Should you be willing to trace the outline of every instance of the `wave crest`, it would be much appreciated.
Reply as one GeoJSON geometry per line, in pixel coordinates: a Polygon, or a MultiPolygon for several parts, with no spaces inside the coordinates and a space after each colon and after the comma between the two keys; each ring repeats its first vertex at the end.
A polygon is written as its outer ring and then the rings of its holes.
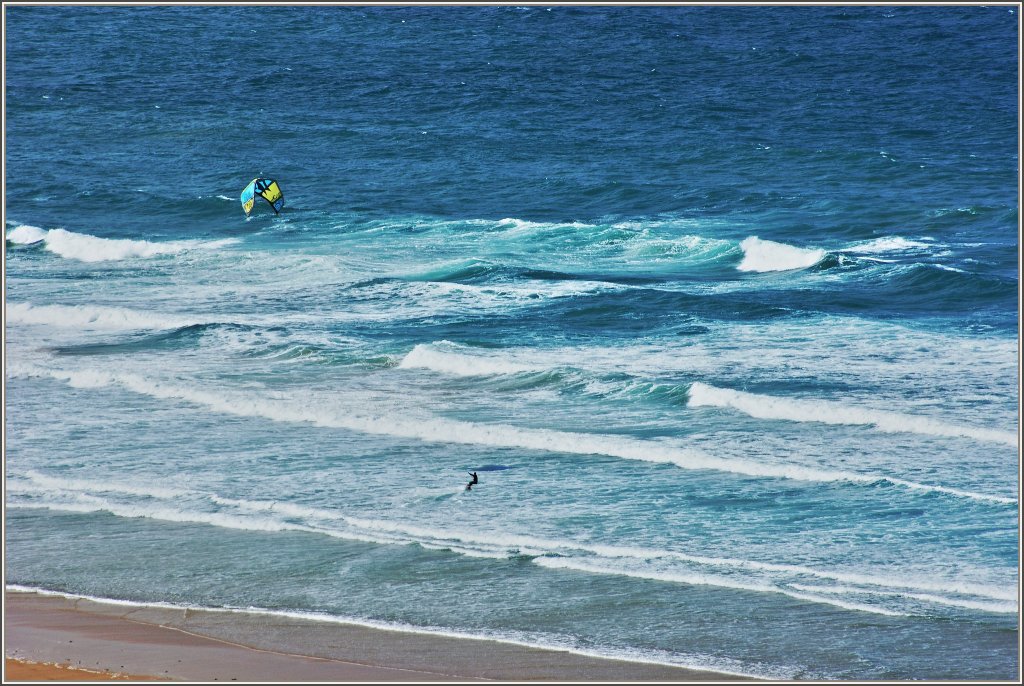
{"type": "Polygon", "coordinates": [[[903,432],[952,437],[965,437],[1017,446],[1017,433],[986,428],[958,426],[927,417],[855,407],[832,401],[814,401],[776,397],[714,387],[700,382],[691,385],[689,405],[694,407],[711,406],[735,409],[758,419],[777,419],[801,422],[818,422],[830,424],[872,425],[879,430],[894,433],[903,432]]]}
{"type": "Polygon", "coordinates": [[[213,249],[239,242],[233,238],[209,241],[193,240],[158,242],[128,239],[111,239],[59,229],[44,230],[37,227],[22,225],[10,231],[6,238],[8,242],[22,245],[42,242],[47,250],[62,257],[90,263],[94,262],[115,261],[136,258],[150,258],[163,255],[171,255],[194,249],[213,249]]]}
{"type": "Polygon", "coordinates": [[[458,376],[481,376],[511,374],[523,372],[541,371],[541,369],[507,360],[473,354],[468,350],[445,340],[432,344],[417,344],[401,361],[398,366],[404,369],[421,368],[458,376]]]}
{"type": "Polygon", "coordinates": [[[375,412],[372,408],[359,411],[287,396],[271,397],[241,393],[226,393],[158,381],[133,374],[114,373],[91,369],[73,370],[48,369],[32,365],[8,365],[7,377],[48,377],[63,381],[75,388],[121,387],[139,394],[161,399],[182,400],[226,414],[248,417],[262,417],[273,421],[307,423],[315,426],[346,429],[368,434],[411,438],[428,442],[488,446],[580,455],[601,455],[635,461],[672,464],[687,470],[710,470],[767,478],[781,478],[813,482],[875,483],[882,480],[905,488],[1003,504],[1016,504],[1017,499],[915,482],[884,475],[839,471],[798,465],[716,457],[696,449],[659,439],[638,439],[612,434],[570,432],[540,428],[526,428],[505,424],[484,424],[437,417],[395,417],[391,412],[375,412]]]}
{"type": "Polygon", "coordinates": [[[60,305],[35,306],[29,303],[7,303],[6,320],[8,324],[41,325],[78,329],[124,330],[147,329],[171,329],[189,326],[197,322],[172,316],[123,308],[81,305],[72,306],[60,305]]]}
{"type": "Polygon", "coordinates": [[[785,271],[808,268],[820,262],[827,254],[825,250],[801,248],[758,238],[753,236],[744,239],[740,244],[745,256],[737,268],[741,271],[764,272],[785,271]]]}

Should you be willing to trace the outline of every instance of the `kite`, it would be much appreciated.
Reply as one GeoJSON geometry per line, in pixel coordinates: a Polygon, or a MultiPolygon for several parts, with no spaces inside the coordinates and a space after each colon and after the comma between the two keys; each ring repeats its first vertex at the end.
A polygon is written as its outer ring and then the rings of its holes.
{"type": "Polygon", "coordinates": [[[275,214],[279,214],[284,205],[284,198],[279,186],[275,180],[266,178],[256,178],[245,187],[240,198],[246,216],[250,215],[255,202],[255,196],[258,195],[266,200],[274,210],[275,214]]]}

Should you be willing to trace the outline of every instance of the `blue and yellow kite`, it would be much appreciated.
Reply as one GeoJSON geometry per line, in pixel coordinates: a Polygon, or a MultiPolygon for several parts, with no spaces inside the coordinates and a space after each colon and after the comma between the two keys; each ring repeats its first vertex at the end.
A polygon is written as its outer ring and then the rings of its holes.
{"type": "Polygon", "coordinates": [[[276,181],[272,179],[262,178],[256,178],[246,186],[241,195],[240,199],[244,210],[247,216],[249,216],[254,206],[255,198],[257,194],[264,198],[271,206],[274,210],[275,214],[279,214],[284,205],[284,200],[283,195],[276,181]]]}

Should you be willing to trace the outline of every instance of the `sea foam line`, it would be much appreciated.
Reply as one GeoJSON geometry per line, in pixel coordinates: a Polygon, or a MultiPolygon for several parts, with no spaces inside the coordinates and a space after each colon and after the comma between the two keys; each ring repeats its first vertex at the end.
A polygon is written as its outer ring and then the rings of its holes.
{"type": "MultiPolygon", "coordinates": [[[[203,524],[222,528],[246,531],[279,532],[288,531],[323,534],[327,533],[314,527],[267,519],[257,520],[242,515],[217,512],[190,511],[174,507],[145,504],[114,503],[108,499],[80,493],[68,494],[70,501],[39,500],[10,506],[22,509],[37,509],[74,512],[83,514],[105,512],[118,517],[129,519],[135,518],[187,524],[203,524]]],[[[378,543],[379,541],[362,539],[366,542],[378,543]]],[[[353,537],[352,540],[361,540],[353,537]]]]}
{"type": "Polygon", "coordinates": [[[1017,601],[997,603],[948,598],[931,594],[909,593],[901,591],[882,591],[874,589],[863,589],[847,587],[834,587],[808,586],[801,584],[793,584],[792,588],[814,593],[837,594],[866,594],[883,596],[908,598],[928,603],[933,603],[1000,614],[1012,614],[1018,611],[1017,601]]]}
{"type": "Polygon", "coordinates": [[[123,331],[146,329],[159,330],[176,329],[199,325],[232,323],[247,326],[277,327],[311,321],[313,317],[303,314],[256,316],[239,313],[223,314],[197,314],[188,313],[184,316],[138,309],[92,305],[64,305],[60,304],[38,305],[27,302],[7,302],[6,307],[6,325],[38,325],[79,330],[100,330],[123,331]]]}
{"type": "Polygon", "coordinates": [[[38,587],[13,584],[6,584],[5,589],[12,592],[29,593],[123,607],[159,609],[163,610],[205,612],[216,614],[252,615],[313,621],[328,624],[338,624],[427,636],[491,642],[602,659],[611,659],[643,664],[687,669],[755,679],[787,679],[796,674],[797,669],[754,672],[742,670],[743,664],[727,658],[679,654],[680,660],[670,659],[674,655],[665,651],[612,648],[597,650],[579,647],[572,636],[548,636],[546,640],[537,635],[512,630],[472,633],[447,627],[429,626],[417,626],[405,623],[328,614],[323,612],[274,610],[252,606],[248,607],[215,607],[184,603],[132,601],[59,591],[38,587]]]}
{"type": "Polygon", "coordinates": [[[130,484],[107,480],[99,481],[95,480],[52,476],[41,473],[35,470],[28,470],[22,475],[40,486],[59,492],[68,491],[95,491],[116,493],[161,499],[169,499],[186,497],[190,492],[176,488],[149,484],[130,484]]]}
{"type": "Polygon", "coordinates": [[[501,424],[483,424],[431,417],[418,420],[388,413],[372,414],[350,408],[339,410],[326,405],[282,397],[275,398],[236,394],[222,395],[208,391],[151,380],[137,375],[88,370],[74,371],[42,368],[34,365],[8,365],[8,377],[46,377],[62,380],[77,388],[98,388],[115,386],[155,398],[187,401],[221,413],[357,431],[362,433],[410,438],[431,442],[489,446],[586,455],[600,455],[645,462],[674,464],[684,469],[709,470],[759,477],[784,478],[803,481],[876,483],[882,481],[918,490],[937,492],[983,501],[1014,504],[1016,499],[920,483],[885,476],[826,470],[796,465],[767,464],[745,460],[717,458],[697,450],[654,440],[642,440],[607,434],[587,434],[546,429],[527,429],[501,424]]]}
{"type": "MultiPolygon", "coordinates": [[[[277,515],[305,520],[308,530],[314,530],[340,538],[375,543],[392,543],[430,545],[441,548],[456,546],[475,546],[478,554],[503,560],[511,554],[539,556],[556,556],[583,552],[603,559],[622,558],[645,561],[656,559],[674,560],[708,567],[763,571],[801,576],[810,576],[847,584],[981,597],[989,600],[1016,601],[1016,590],[951,580],[943,583],[916,577],[869,574],[753,560],[693,555],[677,551],[551,539],[501,531],[457,530],[347,515],[340,511],[278,501],[247,500],[223,497],[197,490],[183,490],[161,486],[79,478],[54,477],[30,470],[22,474],[10,474],[7,483],[8,491],[14,495],[30,492],[55,496],[88,495],[86,491],[105,492],[168,500],[188,498],[206,500],[214,504],[258,514],[277,515]],[[342,532],[313,522],[342,522],[350,528],[342,532]],[[25,487],[22,476],[40,487],[25,487]],[[385,538],[374,538],[383,533],[385,538]]],[[[101,503],[102,499],[90,498],[89,505],[101,503]]]]}
{"type": "Polygon", "coordinates": [[[776,593],[802,600],[839,607],[845,609],[889,616],[911,616],[910,614],[876,606],[839,600],[832,598],[805,593],[795,592],[786,588],[769,584],[748,583],[711,575],[697,574],[684,574],[651,570],[623,570],[562,558],[536,558],[533,563],[546,568],[557,569],[566,569],[595,574],[624,575],[635,578],[699,586],[709,586],[763,593],[776,593]]]}
{"type": "Polygon", "coordinates": [[[891,236],[858,242],[839,251],[840,252],[863,254],[901,252],[932,249],[936,247],[933,243],[926,243],[921,240],[907,239],[900,236],[891,236]]]}
{"type": "MultiPolygon", "coordinates": [[[[818,422],[836,425],[869,425],[881,431],[893,433],[904,432],[949,437],[966,437],[983,441],[1003,443],[1017,447],[1017,433],[984,428],[977,428],[949,424],[926,417],[899,413],[852,407],[834,401],[791,399],[719,388],[699,382],[691,384],[689,406],[710,406],[734,409],[759,419],[777,419],[801,422],[818,422]]],[[[891,480],[904,486],[913,487],[910,482],[891,480]]]]}
{"type": "Polygon", "coordinates": [[[554,566],[572,559],[575,570],[599,573],[609,573],[681,583],[718,585],[753,591],[772,591],[786,583],[785,588],[830,594],[855,593],[914,598],[922,601],[993,612],[1016,612],[1016,595],[1013,589],[953,580],[943,583],[906,577],[888,577],[731,558],[712,558],[668,550],[580,542],[569,539],[552,539],[499,532],[449,530],[399,522],[348,516],[342,512],[285,502],[227,498],[213,494],[90,480],[48,477],[31,470],[8,480],[8,493],[59,497],[60,501],[38,499],[24,503],[16,501],[7,504],[14,508],[94,512],[105,511],[120,517],[136,517],[258,531],[298,531],[375,544],[417,544],[425,548],[445,550],[468,556],[506,559],[511,555],[534,556],[541,566],[554,566]],[[715,569],[736,569],[785,575],[792,578],[752,584],[702,572],[660,572],[655,576],[605,564],[595,567],[591,560],[626,560],[647,563],[653,560],[675,561],[715,569]],[[202,501],[264,517],[256,519],[232,512],[183,510],[181,506],[120,503],[84,491],[119,493],[167,499],[190,498],[189,508],[202,501]],[[876,587],[872,589],[840,587],[803,587],[794,582],[805,576],[876,587]],[[911,593],[925,591],[982,598],[977,600],[911,593]],[[579,560],[581,552],[593,558],[579,560]],[[21,477],[27,478],[32,484],[21,482],[21,477]]]}
{"type": "MultiPolygon", "coordinates": [[[[73,502],[56,502],[10,503],[12,509],[37,509],[81,513],[106,512],[118,517],[151,519],[176,523],[201,524],[230,529],[266,532],[299,532],[323,535],[344,540],[375,544],[418,545],[426,549],[443,550],[466,556],[507,560],[512,545],[518,553],[533,556],[531,562],[541,567],[653,580],[668,583],[709,586],[754,592],[777,593],[804,600],[848,609],[892,616],[909,616],[913,614],[871,605],[865,605],[831,597],[840,594],[859,594],[917,599],[923,602],[996,613],[1015,613],[1017,606],[1012,597],[1000,603],[878,589],[808,586],[783,580],[778,582],[738,580],[713,574],[686,571],[640,570],[611,566],[606,563],[615,557],[598,558],[604,562],[599,565],[585,559],[566,557],[566,551],[594,551],[595,547],[568,541],[546,541],[529,537],[496,535],[495,540],[450,533],[443,538],[435,534],[409,537],[407,533],[426,530],[389,522],[363,523],[365,533],[350,530],[344,531],[319,525],[286,522],[275,519],[256,520],[235,514],[189,511],[174,508],[113,503],[102,498],[76,492],[73,502]],[[465,547],[456,541],[473,544],[483,541],[486,549],[465,547]],[[386,532],[403,533],[406,537],[391,535],[386,532]]],[[[757,569],[769,568],[803,570],[821,578],[842,579],[858,576],[784,565],[771,565],[742,560],[731,560],[733,566],[757,569]]],[[[641,557],[630,555],[615,556],[644,562],[657,558],[674,558],[682,560],[698,560],[702,558],[668,551],[650,551],[650,555],[641,557]]],[[[905,582],[890,584],[885,580],[859,576],[868,585],[919,590],[921,586],[905,582]]],[[[244,501],[210,497],[223,505],[238,504],[243,511],[269,511],[275,508],[244,507],[244,501]]],[[[354,523],[360,520],[336,514],[336,519],[354,523]]],[[[960,586],[946,591],[963,594],[960,586]]]]}
{"type": "Polygon", "coordinates": [[[202,322],[196,320],[123,308],[86,305],[34,305],[30,303],[8,303],[6,310],[6,324],[35,325],[45,325],[63,328],[117,330],[152,329],[169,329],[180,328],[202,322]]]}
{"type": "Polygon", "coordinates": [[[176,254],[186,250],[197,249],[213,249],[240,242],[235,237],[211,241],[190,240],[180,241],[158,242],[142,240],[104,238],[58,229],[45,230],[34,226],[21,225],[7,233],[6,241],[16,244],[30,244],[43,242],[47,250],[65,258],[86,262],[114,261],[132,258],[149,258],[161,255],[176,254]]]}
{"type": "MultiPolygon", "coordinates": [[[[316,533],[342,539],[379,544],[404,544],[417,543],[424,548],[446,550],[468,556],[496,557],[453,546],[386,538],[363,537],[357,534],[329,530],[318,527],[268,520],[255,521],[251,519],[222,513],[190,512],[169,508],[131,506],[111,503],[95,497],[77,494],[79,502],[67,503],[47,502],[13,506],[22,509],[44,509],[79,513],[106,512],[118,517],[133,518],[144,518],[176,523],[203,524],[230,529],[269,532],[282,532],[286,531],[316,533]]],[[[695,586],[707,586],[760,593],[775,593],[815,603],[888,616],[913,616],[908,613],[877,606],[851,602],[831,597],[836,592],[822,589],[827,595],[812,594],[769,583],[758,583],[732,579],[715,575],[687,572],[625,569],[568,558],[536,556],[530,562],[541,567],[575,571],[594,574],[611,575],[695,586]]]]}
{"type": "Polygon", "coordinates": [[[602,559],[622,558],[641,561],[656,559],[674,560],[703,566],[783,573],[798,576],[813,576],[819,578],[882,587],[972,595],[997,600],[1013,601],[1017,597],[1015,592],[987,585],[962,582],[937,583],[926,580],[878,576],[847,572],[817,569],[799,565],[771,563],[731,558],[714,558],[667,550],[589,543],[492,532],[484,534],[460,531],[454,532],[400,523],[352,517],[341,515],[346,523],[370,531],[380,531],[408,536],[418,543],[425,541],[441,544],[451,542],[481,546],[502,552],[501,557],[507,557],[511,550],[523,555],[554,556],[563,561],[565,555],[576,551],[588,553],[602,559]]]}

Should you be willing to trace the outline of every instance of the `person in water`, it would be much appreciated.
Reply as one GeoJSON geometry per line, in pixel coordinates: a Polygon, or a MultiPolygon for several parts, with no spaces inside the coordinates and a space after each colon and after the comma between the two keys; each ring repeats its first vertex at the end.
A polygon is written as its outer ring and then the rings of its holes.
{"type": "Polygon", "coordinates": [[[472,485],[479,483],[478,477],[476,472],[469,472],[473,479],[466,485],[466,491],[471,490],[472,485]]]}

